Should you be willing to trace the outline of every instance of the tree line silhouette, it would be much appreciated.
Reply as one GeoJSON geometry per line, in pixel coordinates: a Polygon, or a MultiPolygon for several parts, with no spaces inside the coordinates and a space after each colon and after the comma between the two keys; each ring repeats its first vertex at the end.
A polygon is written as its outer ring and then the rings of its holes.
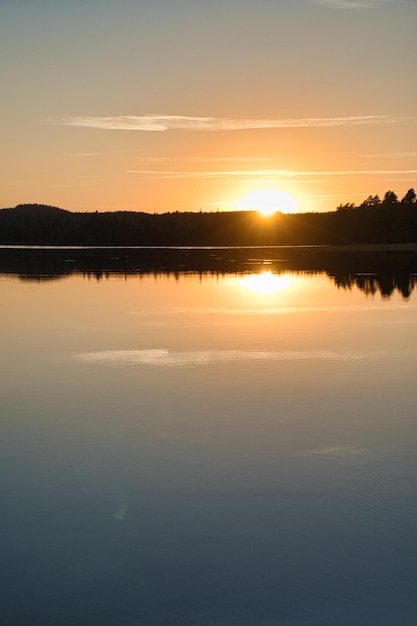
{"type": "Polygon", "coordinates": [[[353,203],[341,204],[335,211],[320,213],[276,214],[266,219],[254,211],[208,212],[174,212],[159,214],[126,211],[86,213],[75,213],[55,207],[38,204],[22,204],[10,209],[0,209],[0,245],[50,245],[61,246],[70,245],[93,246],[227,246],[326,245],[412,243],[417,242],[417,200],[415,191],[411,188],[400,201],[394,191],[387,191],[384,197],[370,196],[357,207],[353,203]]]}

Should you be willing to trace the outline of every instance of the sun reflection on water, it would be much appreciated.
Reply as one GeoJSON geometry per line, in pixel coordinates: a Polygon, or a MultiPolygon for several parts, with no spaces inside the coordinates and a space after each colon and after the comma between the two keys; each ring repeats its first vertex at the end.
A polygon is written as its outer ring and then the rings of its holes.
{"type": "Polygon", "coordinates": [[[288,288],[291,283],[291,279],[289,275],[281,275],[274,274],[270,271],[262,271],[262,272],[245,276],[239,281],[241,285],[257,294],[264,295],[271,294],[288,288]]]}

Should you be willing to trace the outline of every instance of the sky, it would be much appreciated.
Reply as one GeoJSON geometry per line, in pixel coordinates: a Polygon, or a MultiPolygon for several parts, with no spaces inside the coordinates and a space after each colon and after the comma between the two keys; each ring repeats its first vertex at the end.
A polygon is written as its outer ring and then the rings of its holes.
{"type": "Polygon", "coordinates": [[[394,190],[401,198],[410,187],[417,188],[417,82],[414,75],[417,59],[417,0],[146,0],[0,0],[0,208],[12,207],[20,203],[44,203],[75,211],[135,210],[148,212],[237,210],[248,195],[270,188],[292,197],[297,211],[332,211],[341,203],[362,201],[368,196],[394,190]]]}

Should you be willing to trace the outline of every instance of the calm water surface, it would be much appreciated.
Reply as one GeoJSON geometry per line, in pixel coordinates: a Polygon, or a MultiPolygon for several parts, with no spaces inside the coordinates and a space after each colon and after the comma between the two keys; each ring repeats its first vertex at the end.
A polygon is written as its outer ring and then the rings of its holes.
{"type": "Polygon", "coordinates": [[[308,274],[256,268],[241,274],[111,274],[101,280],[77,272],[57,280],[28,280],[10,273],[0,275],[1,356],[0,361],[1,434],[0,475],[2,506],[0,542],[3,582],[0,588],[3,624],[17,626],[308,626],[415,626],[417,590],[417,296],[394,290],[389,298],[354,284],[343,290],[325,273],[308,274]]]}

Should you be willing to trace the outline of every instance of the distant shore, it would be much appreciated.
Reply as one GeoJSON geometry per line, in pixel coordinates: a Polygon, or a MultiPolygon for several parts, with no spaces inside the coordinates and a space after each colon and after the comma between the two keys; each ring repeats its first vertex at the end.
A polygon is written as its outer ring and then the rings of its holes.
{"type": "Polygon", "coordinates": [[[267,245],[261,246],[257,245],[235,246],[148,246],[145,245],[139,246],[99,245],[44,245],[22,244],[0,244],[0,250],[54,251],[109,250],[141,251],[152,250],[204,251],[247,250],[293,250],[301,253],[304,251],[334,253],[348,253],[355,252],[362,253],[417,252],[417,243],[395,243],[391,244],[340,244],[336,245],[326,244],[302,245],[267,245]]]}
{"type": "Polygon", "coordinates": [[[335,211],[324,213],[301,213],[291,214],[277,213],[265,218],[255,211],[196,212],[152,214],[137,212],[73,213],[59,208],[42,205],[19,205],[12,209],[0,209],[0,245],[70,246],[145,247],[196,247],[295,246],[331,246],[336,250],[340,246],[346,251],[348,246],[360,251],[363,246],[374,246],[383,251],[385,246],[408,246],[417,245],[417,203],[414,199],[409,202],[395,202],[342,207],[335,211]]]}

